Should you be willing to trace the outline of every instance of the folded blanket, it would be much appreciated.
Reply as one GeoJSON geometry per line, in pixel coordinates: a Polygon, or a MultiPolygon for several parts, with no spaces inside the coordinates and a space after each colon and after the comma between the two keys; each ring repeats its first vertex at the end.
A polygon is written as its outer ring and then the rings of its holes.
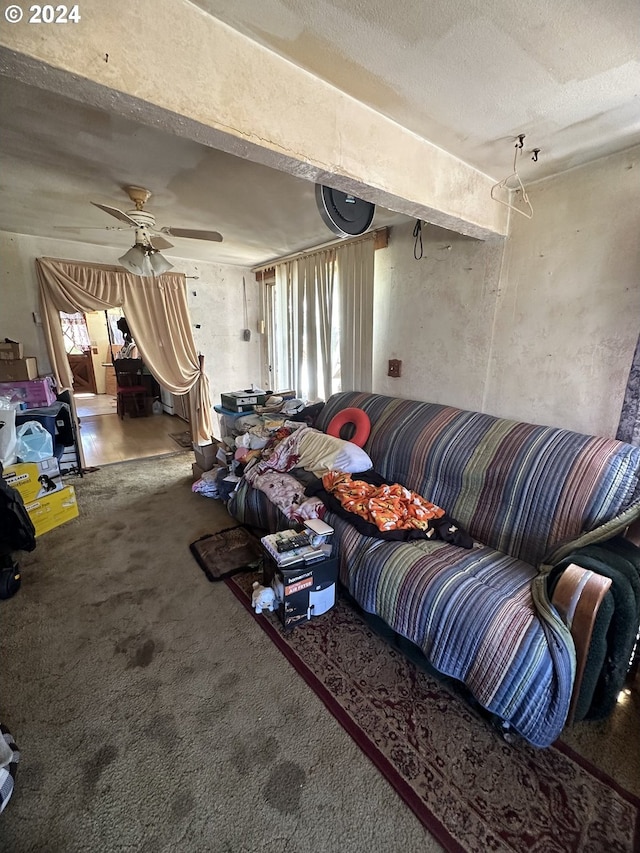
{"type": "Polygon", "coordinates": [[[549,573],[547,580],[550,597],[563,571],[569,564],[573,563],[611,579],[613,584],[606,594],[596,618],[578,702],[575,711],[575,720],[600,720],[609,716],[616,704],[619,692],[623,688],[640,623],[640,548],[619,536],[606,541],[578,549],[563,560],[549,573]]]}

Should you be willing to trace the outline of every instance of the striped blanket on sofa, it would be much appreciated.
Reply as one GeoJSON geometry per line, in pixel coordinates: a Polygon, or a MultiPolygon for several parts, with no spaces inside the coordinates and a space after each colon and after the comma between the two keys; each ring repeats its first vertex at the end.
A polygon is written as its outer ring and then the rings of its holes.
{"type": "MultiPolygon", "coordinates": [[[[581,543],[609,537],[640,514],[640,449],[609,439],[587,436],[564,430],[516,422],[445,406],[357,392],[346,392],[330,397],[315,426],[324,430],[336,413],[351,406],[366,410],[373,427],[365,447],[378,473],[415,491],[447,511],[460,522],[476,541],[470,552],[439,541],[387,542],[361,535],[350,524],[330,513],[326,519],[336,527],[341,580],[365,611],[379,615],[391,628],[416,644],[436,669],[465,683],[478,702],[505,721],[535,746],[547,746],[559,736],[567,716],[574,678],[574,651],[570,634],[548,602],[542,565],[553,565],[581,543]]],[[[230,513],[242,520],[275,529],[283,523],[245,483],[229,504],[230,513]]]]}

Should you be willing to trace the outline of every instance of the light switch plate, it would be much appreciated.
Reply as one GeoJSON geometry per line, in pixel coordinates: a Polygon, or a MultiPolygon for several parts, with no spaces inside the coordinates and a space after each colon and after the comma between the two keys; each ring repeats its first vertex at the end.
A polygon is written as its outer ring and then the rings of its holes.
{"type": "Polygon", "coordinates": [[[397,359],[390,359],[388,363],[388,376],[398,378],[401,376],[401,371],[402,361],[397,359]]]}

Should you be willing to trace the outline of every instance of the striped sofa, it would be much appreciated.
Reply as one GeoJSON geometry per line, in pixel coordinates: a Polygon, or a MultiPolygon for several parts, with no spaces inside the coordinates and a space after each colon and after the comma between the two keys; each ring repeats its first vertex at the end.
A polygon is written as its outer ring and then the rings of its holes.
{"type": "MultiPolygon", "coordinates": [[[[338,412],[351,406],[365,410],[373,425],[365,448],[377,472],[388,480],[404,484],[446,510],[472,535],[475,545],[470,551],[437,540],[389,541],[363,536],[348,522],[332,513],[325,517],[335,528],[341,581],[363,609],[379,617],[397,633],[416,644],[435,669],[464,683],[478,702],[536,746],[551,745],[567,722],[576,672],[575,645],[570,632],[547,595],[546,572],[580,547],[615,536],[640,516],[640,449],[614,440],[503,419],[446,406],[359,392],[344,392],[330,397],[314,425],[323,431],[338,412]]],[[[243,481],[227,508],[239,521],[272,530],[288,526],[285,518],[258,492],[243,481]]]]}

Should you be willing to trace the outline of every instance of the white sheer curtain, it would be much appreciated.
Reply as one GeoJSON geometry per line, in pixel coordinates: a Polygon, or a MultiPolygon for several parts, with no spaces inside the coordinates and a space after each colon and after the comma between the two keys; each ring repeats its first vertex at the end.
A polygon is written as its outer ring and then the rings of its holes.
{"type": "Polygon", "coordinates": [[[298,395],[310,401],[326,399],[338,390],[371,390],[372,374],[374,238],[370,235],[361,240],[287,260],[275,265],[275,285],[267,286],[266,300],[267,330],[269,337],[269,366],[273,389],[294,388],[298,395]]]}
{"type": "Polygon", "coordinates": [[[270,368],[273,379],[273,390],[295,389],[299,393],[299,374],[298,331],[299,327],[298,316],[298,294],[297,281],[294,282],[294,268],[291,262],[277,265],[275,273],[275,285],[268,292],[270,298],[269,311],[270,320],[268,329],[270,337],[270,368]]]}

